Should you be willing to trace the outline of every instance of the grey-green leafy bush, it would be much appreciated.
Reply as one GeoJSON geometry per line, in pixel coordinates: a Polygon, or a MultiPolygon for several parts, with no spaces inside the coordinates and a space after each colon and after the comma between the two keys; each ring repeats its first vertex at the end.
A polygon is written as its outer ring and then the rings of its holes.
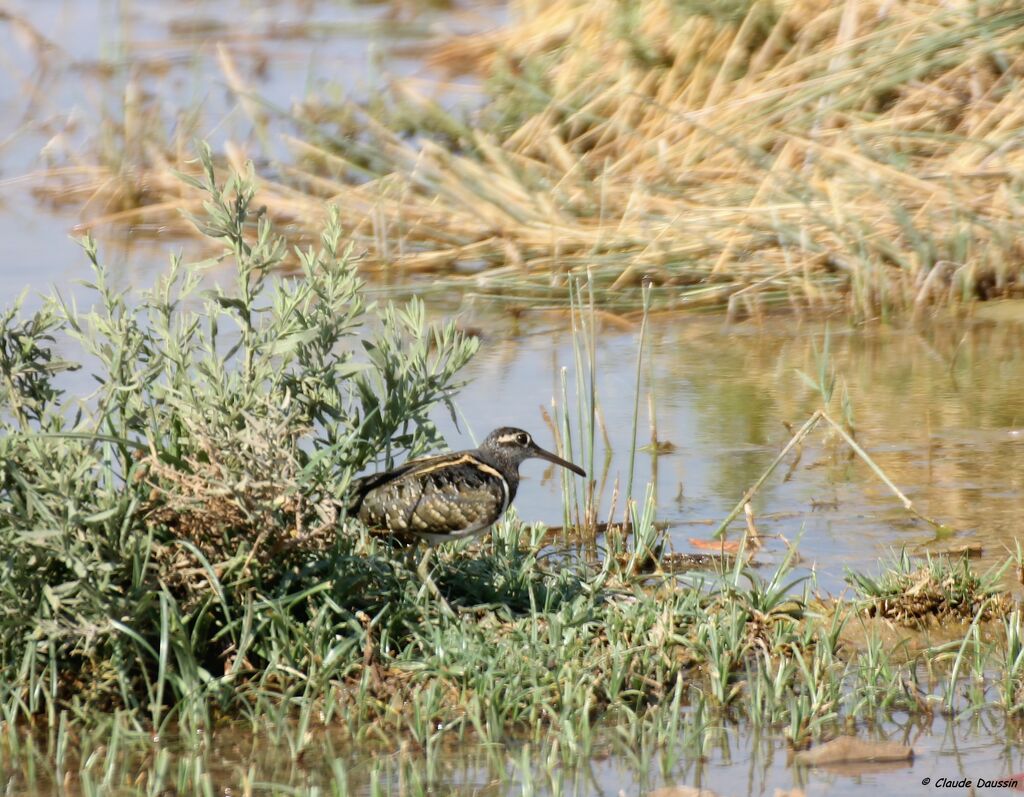
{"type": "MultiPolygon", "coordinates": [[[[372,462],[403,452],[415,454],[442,442],[429,414],[439,403],[451,403],[459,370],[476,350],[476,341],[459,333],[452,324],[428,325],[420,301],[400,306],[368,304],[336,211],[330,215],[317,247],[291,250],[263,213],[255,209],[252,173],[218,184],[209,151],[203,149],[204,179],[185,178],[207,193],[204,216],[193,221],[206,236],[224,242],[223,254],[197,269],[172,258],[168,274],[137,300],[113,288],[91,239],[83,243],[94,272],[95,307],[86,313],[55,294],[35,313],[23,314],[18,305],[0,315],[0,695],[8,713],[31,715],[64,708],[127,707],[161,718],[163,707],[189,700],[202,713],[210,696],[228,700],[218,671],[257,679],[269,659],[251,644],[256,624],[275,624],[288,636],[307,618],[339,548],[351,551],[357,531],[345,528],[343,495],[351,475],[372,462]],[[65,372],[82,367],[91,372],[96,388],[87,396],[71,396],[65,372]],[[228,275],[233,265],[234,285],[204,290],[205,273],[228,275]],[[300,278],[278,276],[290,255],[299,261],[300,278]],[[77,347],[82,363],[64,358],[77,347]]],[[[293,639],[296,664],[311,652],[293,639]]]]}

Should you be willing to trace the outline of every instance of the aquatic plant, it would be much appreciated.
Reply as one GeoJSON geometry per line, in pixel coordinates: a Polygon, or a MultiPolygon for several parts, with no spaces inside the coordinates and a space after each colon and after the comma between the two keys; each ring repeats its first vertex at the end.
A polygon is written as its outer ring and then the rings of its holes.
{"type": "MultiPolygon", "coordinates": [[[[427,327],[421,305],[375,307],[365,303],[335,215],[316,249],[301,250],[302,279],[275,277],[286,245],[254,203],[252,174],[218,185],[209,151],[203,150],[201,187],[210,199],[196,225],[227,247],[221,260],[234,264],[233,287],[200,291],[205,275],[174,260],[168,277],[137,302],[112,288],[92,242],[84,247],[95,268],[96,308],[85,314],[56,295],[34,314],[6,311],[0,319],[0,380],[4,433],[0,438],[0,599],[0,707],[8,721],[0,755],[18,761],[22,726],[37,722],[55,730],[58,756],[79,744],[78,772],[86,792],[125,774],[116,751],[136,756],[141,735],[177,733],[185,750],[199,746],[197,730],[229,717],[273,736],[299,760],[331,732],[366,746],[403,740],[436,760],[447,739],[530,744],[555,736],[551,760],[584,758],[609,734],[628,740],[637,766],[646,769],[656,757],[709,744],[708,728],[730,716],[785,730],[797,747],[847,718],[874,718],[888,711],[976,713],[990,706],[984,685],[997,686],[999,710],[1017,713],[1021,696],[1019,615],[1004,617],[1004,640],[989,645],[978,630],[988,607],[1005,613],[997,575],[976,576],[966,561],[947,572],[935,561],[926,565],[930,585],[956,598],[927,604],[921,612],[968,622],[960,639],[908,653],[871,635],[855,646],[844,631],[865,618],[857,603],[824,602],[789,574],[790,556],[765,577],[739,555],[730,570],[678,576],[666,560],[649,485],[642,502],[627,503],[629,543],[589,527],[588,539],[606,545],[603,556],[546,555],[545,529],[507,516],[471,556],[455,550],[442,557],[434,577],[459,617],[444,617],[388,540],[372,538],[343,516],[341,496],[356,469],[438,444],[428,412],[451,398],[462,366],[476,347],[451,326],[427,327]],[[88,397],[71,395],[75,369],[93,371],[98,386],[88,397]],[[88,750],[104,737],[110,767],[99,774],[88,750]],[[936,673],[931,684],[916,684],[921,669],[936,673]],[[67,354],[77,344],[84,352],[79,364],[67,354]]],[[[564,440],[594,457],[598,413],[593,383],[580,376],[576,420],[564,409],[555,418],[564,440]]],[[[877,580],[856,579],[867,597],[907,590],[906,579],[921,571],[907,558],[877,580]]],[[[170,754],[158,752],[148,783],[167,784],[170,754]]],[[[832,399],[833,374],[823,356],[818,373],[824,406],[832,399]]],[[[596,369],[591,338],[577,340],[579,362],[596,369]]],[[[200,785],[214,782],[203,765],[182,768],[200,785]]],[[[525,784],[534,776],[526,750],[519,773],[525,784]]],[[[342,791],[348,775],[338,763],[332,785],[342,791]]],[[[593,518],[591,495],[572,514],[593,518]]],[[[844,429],[821,409],[811,418],[844,429]]]]}

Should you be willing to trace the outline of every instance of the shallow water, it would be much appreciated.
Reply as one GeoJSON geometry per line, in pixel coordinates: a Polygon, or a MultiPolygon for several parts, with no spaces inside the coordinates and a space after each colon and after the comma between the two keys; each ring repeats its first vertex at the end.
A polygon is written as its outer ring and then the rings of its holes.
{"type": "Polygon", "coordinates": [[[965,793],[969,789],[944,787],[939,784],[972,780],[971,794],[1004,794],[1024,790],[1024,732],[1019,725],[1007,725],[1000,719],[979,714],[970,720],[910,722],[895,716],[880,729],[863,726],[855,730],[860,737],[899,743],[913,748],[913,760],[899,763],[809,767],[793,764],[780,730],[730,726],[712,728],[695,742],[691,735],[662,749],[624,739],[610,730],[597,732],[589,757],[568,761],[547,742],[480,746],[441,744],[422,750],[378,745],[371,755],[354,751],[328,734],[315,734],[301,753],[276,737],[227,732],[185,751],[173,741],[128,746],[123,742],[114,765],[101,747],[81,763],[84,776],[59,786],[60,776],[45,759],[44,748],[0,764],[6,794],[14,796],[44,794],[188,794],[315,795],[350,794],[396,795],[417,794],[497,795],[531,794],[596,795],[644,794],[654,790],[678,788],[659,797],[697,797],[685,788],[704,788],[721,797],[743,794],[771,797],[801,788],[806,795],[852,796],[873,794],[965,793]],[[979,780],[1016,779],[1019,788],[985,788],[979,780]],[[31,767],[15,765],[31,760],[31,767]]]}
{"type": "MultiPolygon", "coordinates": [[[[74,283],[91,275],[77,242],[89,222],[121,210],[96,198],[70,204],[54,185],[100,187],[89,171],[74,171],[99,161],[115,172],[135,166],[121,133],[129,113],[173,148],[179,134],[186,149],[197,136],[220,148],[229,140],[263,169],[287,153],[276,114],[306,101],[361,102],[376,96],[392,79],[407,80],[448,104],[478,103],[479,87],[465,80],[439,81],[424,68],[419,53],[425,43],[446,33],[484,30],[504,18],[503,7],[490,2],[342,2],[313,0],[61,0],[13,0],[0,7],[0,221],[5,260],[0,265],[0,300],[5,304],[28,285],[35,292],[56,285],[68,296],[84,296],[74,283]],[[267,104],[266,128],[259,130],[239,95],[251,91],[267,104]],[[227,63],[238,77],[237,92],[229,84],[227,63]],[[56,179],[39,179],[46,169],[58,169],[56,179]]],[[[152,222],[102,225],[95,229],[104,262],[119,266],[126,287],[149,287],[166,266],[169,248],[159,219],[152,222]]],[[[188,251],[195,241],[184,240],[170,246],[188,251]]],[[[33,293],[26,306],[39,305],[33,293]]]]}
{"type": "MultiPolygon", "coordinates": [[[[847,389],[858,441],[920,511],[954,530],[943,536],[905,511],[897,498],[841,441],[821,427],[769,478],[752,503],[755,523],[766,541],[756,560],[770,568],[799,539],[799,572],[813,576],[821,592],[841,593],[846,568],[871,570],[894,548],[937,553],[965,543],[980,547],[980,566],[999,563],[1021,534],[1024,505],[1024,330],[1018,306],[1007,302],[1005,311],[986,306],[976,317],[910,326],[813,321],[782,317],[728,324],[716,317],[654,317],[640,370],[638,444],[649,443],[652,406],[659,440],[674,444],[672,453],[637,456],[634,492],[654,481],[658,516],[675,551],[696,551],[821,401],[799,374],[817,375],[827,330],[831,365],[847,389]]],[[[5,6],[57,47],[51,51],[9,21],[0,25],[0,138],[0,238],[0,304],[6,305],[26,287],[39,292],[56,283],[66,295],[85,296],[70,280],[88,277],[87,262],[69,236],[80,210],[37,201],[27,176],[57,155],[88,145],[102,108],[114,114],[130,80],[182,107],[202,105],[215,141],[249,134],[249,122],[230,107],[213,43],[226,39],[261,95],[283,105],[318,92],[366,96],[384,73],[422,75],[417,59],[386,53],[388,47],[419,42],[433,27],[482,27],[501,17],[501,8],[438,8],[421,5],[248,0],[187,3],[19,0],[5,6]]],[[[665,785],[700,785],[722,794],[764,794],[799,787],[811,795],[927,792],[939,778],[972,779],[1024,772],[1020,728],[997,717],[910,725],[896,716],[859,733],[911,743],[919,755],[912,764],[881,772],[803,771],[788,764],[782,732],[730,725],[707,737],[703,750],[685,746],[673,755],[646,753],[623,741],[571,766],[549,766],[547,751],[536,747],[464,748],[405,755],[391,749],[375,757],[320,735],[300,760],[275,739],[226,733],[198,752],[148,750],[119,788],[127,794],[136,776],[166,767],[170,794],[214,789],[216,793],[331,793],[341,777],[354,793],[577,794],[636,794],[665,785]]],[[[571,390],[577,376],[567,315],[532,310],[517,318],[477,298],[448,293],[431,299],[435,315],[454,314],[481,332],[482,346],[460,398],[460,429],[440,415],[453,447],[471,446],[497,425],[529,428],[543,446],[554,446],[542,413],[560,395],[563,367],[571,390]]],[[[624,493],[632,435],[639,326],[621,319],[602,328],[596,340],[597,397],[610,451],[606,468],[602,446],[596,459],[605,517],[616,479],[624,493]]],[[[124,286],[145,288],[164,267],[167,251],[188,244],[162,240],[159,229],[104,229],[102,250],[124,286]]],[[[562,524],[561,479],[539,462],[529,462],[516,505],[523,519],[562,524]]],[[[35,780],[18,757],[0,762],[11,794],[64,793],[40,764],[35,780]]],[[[85,766],[100,784],[105,754],[85,766]]],[[[69,793],[90,790],[74,780],[69,793]]],[[[114,793],[112,783],[93,793],[114,793]]]]}
{"type": "MultiPolygon", "coordinates": [[[[922,329],[879,325],[854,328],[786,317],[731,325],[709,318],[654,318],[641,370],[638,443],[650,443],[650,410],[653,406],[658,438],[677,447],[667,455],[638,454],[634,491],[655,480],[659,519],[670,522],[669,537],[676,551],[701,550],[692,540],[710,541],[712,532],[822,401],[800,374],[816,375],[827,336],[830,365],[838,376],[833,416],[841,420],[840,387],[847,387],[858,442],[919,511],[953,530],[942,535],[904,510],[901,502],[836,435],[822,425],[805,440],[800,458],[790,453],[752,501],[757,529],[769,539],[758,559],[768,564],[786,550],[772,535],[799,542],[802,569],[815,572],[820,588],[834,594],[843,588],[844,567],[873,570],[878,560],[903,547],[915,553],[946,551],[967,544],[980,547],[980,566],[1003,561],[1021,530],[1024,503],[1024,325],[973,320],[935,322],[922,329]]],[[[480,354],[468,369],[472,380],[459,399],[468,427],[479,438],[500,422],[532,429],[542,444],[554,445],[539,408],[561,394],[559,369],[574,373],[572,334],[556,319],[547,329],[511,338],[486,333],[480,354]]],[[[601,519],[606,515],[612,483],[628,478],[639,332],[605,330],[597,342],[597,395],[610,445],[611,461],[595,475],[606,484],[601,519]]],[[[527,462],[517,507],[523,519],[561,524],[561,481],[541,462],[527,462]]],[[[745,525],[741,516],[733,526],[735,540],[745,525]]]]}

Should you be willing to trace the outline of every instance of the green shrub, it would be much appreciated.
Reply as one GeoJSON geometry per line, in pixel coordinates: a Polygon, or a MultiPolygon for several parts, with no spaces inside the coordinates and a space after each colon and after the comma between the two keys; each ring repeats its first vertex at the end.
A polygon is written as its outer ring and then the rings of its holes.
{"type": "MultiPolygon", "coordinates": [[[[275,621],[271,610],[258,617],[257,607],[311,589],[324,579],[324,562],[353,542],[344,529],[343,495],[351,475],[378,458],[386,465],[397,452],[415,454],[442,442],[429,414],[438,403],[451,403],[457,373],[477,347],[451,325],[428,326],[420,301],[399,307],[368,304],[336,212],[331,215],[317,247],[294,251],[302,278],[278,276],[291,252],[265,215],[253,208],[253,175],[233,176],[219,188],[208,150],[203,149],[204,180],[185,179],[208,193],[203,219],[192,219],[203,234],[226,244],[222,256],[190,268],[173,257],[169,273],[136,301],[112,288],[91,239],[83,243],[95,272],[96,307],[86,314],[56,295],[38,311],[24,318],[18,305],[0,315],[0,676],[7,713],[31,715],[75,705],[81,712],[104,706],[142,709],[159,720],[164,707],[188,699],[203,712],[211,689],[225,699],[219,671],[260,675],[268,658],[254,650],[253,623],[275,621]],[[88,397],[69,396],[65,371],[91,369],[97,387],[88,397]],[[202,290],[206,271],[220,276],[233,263],[234,288],[202,290]],[[83,353],[81,365],[59,355],[77,346],[83,353]]],[[[292,601],[290,623],[301,623],[310,609],[292,601]]]]}

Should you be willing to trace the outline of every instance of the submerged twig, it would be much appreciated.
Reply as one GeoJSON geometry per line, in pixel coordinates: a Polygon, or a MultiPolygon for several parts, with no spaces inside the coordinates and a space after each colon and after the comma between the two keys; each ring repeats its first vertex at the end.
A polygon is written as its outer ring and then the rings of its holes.
{"type": "Polygon", "coordinates": [[[850,434],[824,411],[819,411],[822,418],[830,424],[850,447],[856,455],[862,459],[879,478],[896,496],[901,502],[907,511],[939,530],[948,530],[947,526],[924,514],[914,507],[913,502],[893,483],[885,473],[873,460],[856,442],[850,434]]]}
{"type": "MultiPolygon", "coordinates": [[[[817,409],[792,437],[783,449],[758,479],[744,494],[727,516],[718,526],[712,536],[716,538],[723,536],[729,524],[748,506],[749,502],[776,468],[789,451],[795,446],[822,420],[827,421],[838,433],[856,455],[862,459],[875,474],[896,496],[908,512],[940,531],[948,531],[948,526],[926,515],[916,508],[913,503],[895,484],[843,427],[828,415],[824,409],[817,409]]],[[[748,526],[751,519],[748,514],[748,526]]]]}
{"type": "Polygon", "coordinates": [[[775,459],[752,486],[748,489],[727,516],[718,526],[712,536],[718,538],[723,536],[728,526],[738,515],[757,492],[790,450],[800,442],[814,427],[819,422],[825,413],[820,409],[814,412],[804,424],[792,437],[775,459]]]}

